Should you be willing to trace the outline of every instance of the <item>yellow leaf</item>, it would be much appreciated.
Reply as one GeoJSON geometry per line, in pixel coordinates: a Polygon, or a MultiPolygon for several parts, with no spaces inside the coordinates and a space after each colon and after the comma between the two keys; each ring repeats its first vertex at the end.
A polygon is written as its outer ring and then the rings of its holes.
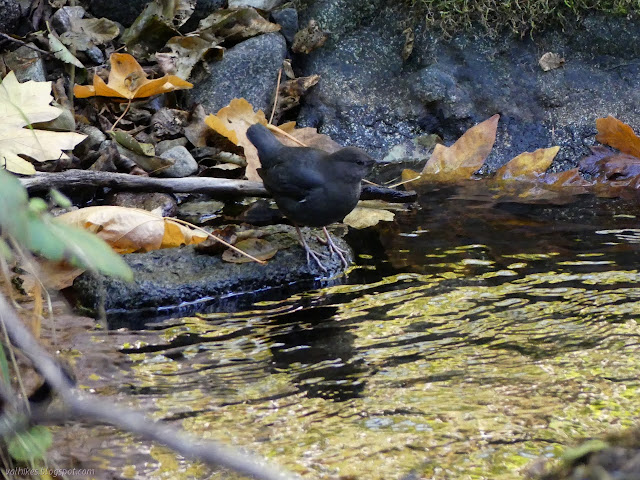
{"type": "Polygon", "coordinates": [[[79,98],[86,98],[92,96],[100,96],[133,99],[144,98],[176,90],[193,88],[192,84],[174,75],[166,75],[160,78],[151,80],[147,79],[147,75],[133,56],[127,54],[113,53],[110,58],[111,68],[107,84],[98,75],[94,75],[92,86],[74,85],[74,95],[79,98]]]}
{"type": "Polygon", "coordinates": [[[498,121],[500,116],[497,114],[469,129],[450,147],[446,147],[440,144],[436,145],[431,157],[423,170],[422,175],[430,177],[430,181],[451,182],[470,178],[473,173],[480,168],[492,149],[495,142],[498,121]]]}
{"type": "Polygon", "coordinates": [[[156,214],[145,210],[139,209],[115,206],[95,206],[81,209],[67,213],[57,217],[62,222],[89,230],[94,232],[110,245],[119,253],[144,252],[158,249],[199,243],[207,237],[204,233],[195,232],[188,228],[156,214]]]}
{"type": "Polygon", "coordinates": [[[344,218],[343,223],[357,229],[362,229],[376,225],[381,221],[394,221],[395,213],[385,209],[357,207],[344,218]]]}
{"type": "Polygon", "coordinates": [[[558,145],[550,148],[539,149],[533,152],[525,152],[515,157],[497,171],[496,176],[502,179],[509,179],[523,176],[538,175],[543,173],[548,169],[560,148],[558,145]]]}
{"type": "Polygon", "coordinates": [[[26,174],[35,174],[35,169],[31,163],[18,156],[25,155],[40,162],[62,158],[68,158],[62,151],[72,149],[87,136],[72,132],[62,132],[44,131],[27,127],[33,123],[44,122],[57,118],[62,112],[60,108],[50,105],[53,99],[51,95],[51,82],[40,82],[30,81],[23,83],[18,82],[13,72],[9,72],[0,85],[0,139],[0,168],[4,168],[15,173],[26,174]]]}
{"type": "Polygon", "coordinates": [[[595,121],[598,132],[596,136],[597,141],[615,148],[622,152],[627,153],[636,157],[640,157],[640,138],[635,134],[630,126],[611,116],[604,118],[599,118],[595,121]]]}
{"type": "Polygon", "coordinates": [[[228,106],[224,107],[218,111],[216,115],[211,114],[205,118],[205,123],[216,132],[225,137],[235,144],[243,147],[247,161],[246,176],[250,181],[262,181],[256,171],[260,166],[257,151],[253,145],[246,136],[246,132],[249,127],[256,123],[267,125],[266,117],[261,109],[254,113],[252,105],[242,97],[231,100],[228,106]]]}

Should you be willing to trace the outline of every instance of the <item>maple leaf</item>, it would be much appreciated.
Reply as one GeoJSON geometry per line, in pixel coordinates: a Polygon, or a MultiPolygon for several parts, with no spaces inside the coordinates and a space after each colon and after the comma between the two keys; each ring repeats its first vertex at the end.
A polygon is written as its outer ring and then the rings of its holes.
{"type": "Polygon", "coordinates": [[[13,72],[9,72],[0,85],[0,154],[0,166],[15,173],[30,175],[36,173],[33,165],[18,155],[25,155],[40,162],[62,158],[68,158],[62,151],[72,149],[87,136],[73,132],[58,132],[38,130],[33,128],[24,128],[34,123],[47,121],[55,119],[62,113],[61,109],[51,105],[53,98],[51,94],[51,82],[43,82],[29,81],[19,84],[13,72]]]}
{"type": "Polygon", "coordinates": [[[192,84],[174,75],[166,75],[160,78],[149,80],[146,73],[132,55],[113,53],[110,57],[111,68],[107,84],[95,73],[92,86],[74,85],[74,95],[79,98],[85,98],[93,96],[100,96],[122,98],[130,100],[144,98],[176,90],[193,88],[192,84]]]}

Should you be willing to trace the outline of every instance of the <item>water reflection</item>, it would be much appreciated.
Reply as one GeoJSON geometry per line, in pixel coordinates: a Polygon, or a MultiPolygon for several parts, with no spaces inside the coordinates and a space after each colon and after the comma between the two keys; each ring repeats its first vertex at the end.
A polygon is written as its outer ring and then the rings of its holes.
{"type": "MultiPolygon", "coordinates": [[[[351,285],[335,286],[277,301],[259,303],[244,311],[196,316],[159,322],[125,340],[120,351],[131,359],[131,368],[120,381],[122,392],[135,395],[135,402],[154,406],[160,418],[179,422],[197,434],[245,445],[311,478],[391,479],[413,471],[415,478],[514,478],[535,456],[556,456],[565,443],[615,427],[631,426],[640,411],[639,387],[640,369],[639,329],[636,321],[640,306],[636,205],[588,197],[561,207],[496,203],[490,198],[466,198],[459,192],[441,189],[423,197],[421,208],[404,214],[381,230],[379,243],[353,239],[361,248],[363,267],[351,275],[351,285]]],[[[157,458],[143,478],[153,478],[159,464],[175,478],[184,477],[157,458]]],[[[212,478],[230,478],[216,472],[212,478]]]]}

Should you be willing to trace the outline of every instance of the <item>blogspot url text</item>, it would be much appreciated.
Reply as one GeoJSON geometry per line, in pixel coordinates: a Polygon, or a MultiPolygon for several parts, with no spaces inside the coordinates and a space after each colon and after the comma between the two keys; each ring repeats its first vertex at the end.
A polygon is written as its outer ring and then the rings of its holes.
{"type": "Polygon", "coordinates": [[[94,469],[79,469],[75,468],[71,469],[49,468],[32,468],[18,467],[16,468],[6,469],[6,475],[23,476],[47,475],[55,477],[65,477],[80,476],[84,477],[96,474],[94,469]]]}

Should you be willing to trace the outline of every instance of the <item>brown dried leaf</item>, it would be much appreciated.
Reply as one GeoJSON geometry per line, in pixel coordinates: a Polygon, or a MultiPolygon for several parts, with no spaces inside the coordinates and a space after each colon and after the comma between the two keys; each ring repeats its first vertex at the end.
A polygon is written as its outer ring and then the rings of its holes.
{"type": "Polygon", "coordinates": [[[625,153],[631,154],[636,157],[640,157],[640,138],[636,136],[631,127],[612,116],[604,118],[599,118],[595,121],[598,132],[596,136],[596,140],[602,143],[613,147],[625,153]]]}
{"type": "Polygon", "coordinates": [[[298,31],[295,35],[292,47],[293,52],[307,54],[316,49],[324,45],[328,38],[329,34],[321,29],[317,22],[312,19],[305,28],[298,31]]]}

